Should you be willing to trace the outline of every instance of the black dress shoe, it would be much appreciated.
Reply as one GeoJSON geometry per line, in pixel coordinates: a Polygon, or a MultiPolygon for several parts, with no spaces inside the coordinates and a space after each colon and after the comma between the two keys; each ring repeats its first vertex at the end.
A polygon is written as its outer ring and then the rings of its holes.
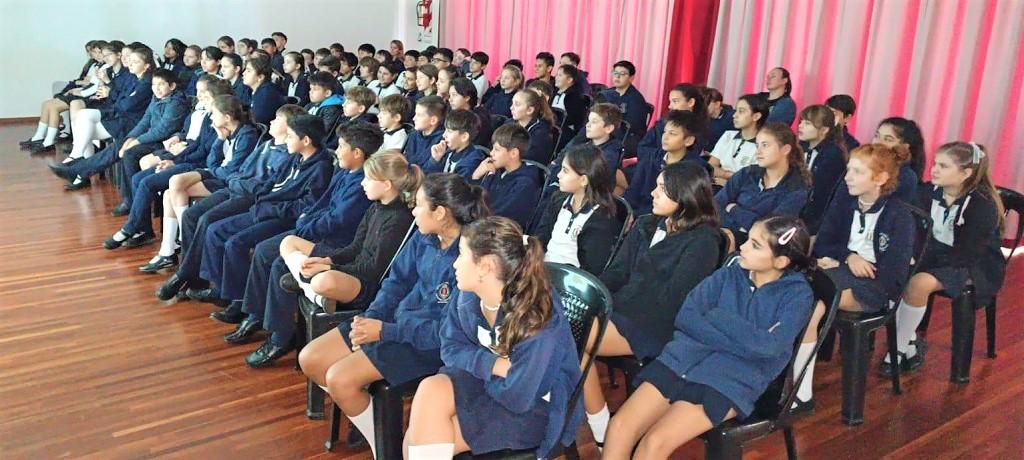
{"type": "Polygon", "coordinates": [[[199,302],[210,303],[220,306],[227,306],[230,302],[221,298],[218,290],[214,288],[196,289],[192,288],[188,288],[185,293],[188,298],[199,302]]]}
{"type": "Polygon", "coordinates": [[[122,202],[119,205],[112,209],[111,214],[116,217],[124,216],[129,214],[130,208],[126,203],[122,202]]]}
{"type": "Polygon", "coordinates": [[[134,235],[123,243],[125,248],[132,249],[144,246],[152,243],[156,241],[155,234],[147,232],[141,232],[134,235]]]}
{"type": "Polygon", "coordinates": [[[178,264],[178,258],[176,254],[172,254],[171,256],[159,256],[152,261],[140,267],[139,271],[144,273],[155,274],[161,270],[176,267],[178,264]]]}
{"type": "Polygon", "coordinates": [[[815,409],[815,402],[813,398],[806,401],[803,401],[798,398],[794,398],[794,404],[790,410],[790,414],[795,417],[806,415],[813,414],[815,409]]]}
{"type": "Polygon", "coordinates": [[[64,186],[65,190],[74,191],[90,187],[91,185],[91,180],[88,178],[84,178],[81,176],[77,176],[74,178],[69,180],[69,182],[64,186]]]}
{"type": "Polygon", "coordinates": [[[273,366],[274,362],[287,354],[292,350],[291,346],[283,347],[274,345],[269,337],[259,348],[245,358],[246,365],[252,368],[263,368],[273,366]]]}
{"type": "Polygon", "coordinates": [[[255,335],[261,330],[262,326],[261,321],[250,319],[247,315],[232,333],[225,335],[224,338],[225,342],[233,344],[242,344],[251,342],[255,340],[255,335]]]}
{"type": "Polygon", "coordinates": [[[291,273],[285,273],[279,280],[280,287],[287,292],[293,293],[297,293],[302,290],[298,282],[295,278],[291,273]]]}
{"type": "Polygon", "coordinates": [[[51,164],[47,166],[55,176],[69,181],[74,179],[76,175],[70,171],[70,169],[67,164],[51,164]]]}
{"type": "Polygon", "coordinates": [[[104,248],[108,250],[113,250],[118,248],[122,246],[127,240],[127,236],[120,230],[117,232],[126,238],[119,241],[112,236],[107,238],[103,243],[104,248]]]}
{"type": "Polygon", "coordinates": [[[178,295],[187,284],[186,280],[182,279],[177,273],[175,273],[157,289],[155,294],[157,298],[163,301],[168,301],[178,295]]]}
{"type": "Polygon", "coordinates": [[[37,145],[41,145],[43,141],[41,140],[33,140],[29,139],[31,140],[21,141],[19,143],[19,147],[22,149],[27,149],[33,146],[37,145]]]}
{"type": "Polygon", "coordinates": [[[31,154],[50,153],[55,152],[55,143],[48,146],[45,146],[41,143],[37,144],[34,144],[26,148],[31,154]]]}
{"type": "MultiPolygon", "coordinates": [[[[916,370],[922,366],[924,362],[924,356],[927,350],[927,344],[922,337],[910,342],[916,347],[916,354],[909,358],[903,353],[897,353],[899,364],[899,371],[901,375],[907,374],[916,370]]],[[[890,362],[881,361],[879,369],[879,373],[884,377],[891,378],[892,372],[892,366],[890,362]]]]}
{"type": "Polygon", "coordinates": [[[247,314],[243,313],[244,312],[228,309],[217,311],[210,314],[210,318],[228,324],[238,324],[247,318],[247,314]]]}

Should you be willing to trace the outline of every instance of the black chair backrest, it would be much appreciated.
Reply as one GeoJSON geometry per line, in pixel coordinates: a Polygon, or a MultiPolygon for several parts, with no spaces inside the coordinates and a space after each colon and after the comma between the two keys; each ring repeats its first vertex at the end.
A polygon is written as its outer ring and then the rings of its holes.
{"type": "Polygon", "coordinates": [[[257,145],[263,142],[269,138],[269,129],[268,125],[261,123],[256,123],[255,125],[258,130],[260,134],[258,137],[257,145]]]}
{"type": "Polygon", "coordinates": [[[383,282],[387,277],[393,264],[404,247],[407,244],[417,227],[414,220],[410,225],[402,241],[394,254],[388,264],[385,270],[382,274],[379,283],[383,283],[383,282]]]}
{"type": "Polygon", "coordinates": [[[588,110],[593,104],[593,100],[592,96],[584,94],[582,97],[584,101],[584,105],[588,110]]]}
{"type": "Polygon", "coordinates": [[[738,256],[738,253],[730,253],[729,248],[730,242],[729,238],[721,228],[719,231],[719,242],[718,246],[719,250],[719,255],[718,268],[720,268],[727,265],[727,262],[731,262],[731,259],[738,256]]]}
{"type": "Polygon", "coordinates": [[[1010,210],[1017,214],[1017,228],[1013,244],[1011,247],[1011,251],[1007,257],[1007,260],[1012,257],[1016,249],[1020,244],[1024,230],[1024,195],[1014,190],[1002,187],[997,187],[997,191],[1003,204],[1005,209],[1004,216],[1009,214],[1010,210]]]}
{"type": "Polygon", "coordinates": [[[565,317],[569,323],[578,353],[582,356],[584,351],[589,357],[583,365],[581,376],[570,397],[565,419],[562,428],[562,432],[572,419],[575,408],[582,394],[585,378],[593,362],[607,326],[608,318],[612,308],[612,296],[605,286],[594,276],[581,269],[564,264],[546,263],[547,272],[553,288],[558,292],[565,317]],[[596,324],[598,328],[596,339],[590,351],[584,349],[592,327],[596,324]]]}
{"type": "Polygon", "coordinates": [[[648,102],[646,104],[646,118],[645,116],[646,123],[645,128],[650,126],[653,115],[655,111],[655,107],[652,103],[648,102]]]}
{"type": "Polygon", "coordinates": [[[566,112],[564,109],[557,107],[551,107],[552,111],[554,115],[555,124],[561,128],[564,128],[564,123],[566,119],[566,112]]]}
{"type": "MultiPolygon", "coordinates": [[[[916,267],[925,255],[931,236],[933,223],[929,213],[913,205],[904,203],[914,217],[918,228],[918,232],[915,244],[915,255],[909,272],[912,277],[916,272],[916,267]]],[[[894,301],[899,299],[893,299],[894,301]]]]}
{"type": "Polygon", "coordinates": [[[538,173],[540,176],[540,182],[542,187],[547,179],[549,172],[549,168],[545,165],[539,162],[531,160],[526,160],[522,160],[524,165],[532,167],[538,168],[538,173]]]}
{"type": "Polygon", "coordinates": [[[631,206],[626,200],[621,197],[615,196],[614,199],[616,207],[615,213],[616,219],[622,222],[622,226],[619,233],[616,237],[613,243],[613,247],[608,259],[604,265],[602,271],[607,269],[614,259],[618,251],[625,239],[635,220],[634,212],[631,206]]]}
{"type": "Polygon", "coordinates": [[[607,90],[608,86],[604,84],[600,83],[590,83],[591,93],[592,94],[596,95],[603,91],[607,90]]]}
{"type": "Polygon", "coordinates": [[[288,96],[287,95],[286,100],[289,104],[299,104],[300,100],[298,97],[294,96],[288,96]]]}
{"type": "Polygon", "coordinates": [[[493,128],[496,129],[500,126],[504,124],[509,118],[502,115],[496,114],[491,114],[491,123],[493,128]]]}

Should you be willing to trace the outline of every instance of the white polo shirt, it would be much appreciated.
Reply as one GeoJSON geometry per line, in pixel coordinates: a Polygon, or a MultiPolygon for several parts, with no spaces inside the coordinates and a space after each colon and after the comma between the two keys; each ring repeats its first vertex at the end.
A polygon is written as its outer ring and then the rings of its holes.
{"type": "Polygon", "coordinates": [[[882,207],[867,213],[862,213],[859,208],[854,210],[854,216],[852,220],[847,249],[858,254],[867,261],[872,263],[876,263],[877,259],[873,242],[876,225],[881,214],[884,209],[884,204],[882,207]]]}
{"type": "Polygon", "coordinates": [[[560,210],[553,228],[551,237],[548,243],[544,261],[548,262],[561,263],[579,267],[580,263],[578,256],[578,237],[582,229],[599,205],[584,206],[578,213],[573,214],[571,201],[573,197],[569,196],[566,200],[560,210]]]}
{"type": "Polygon", "coordinates": [[[712,157],[718,158],[723,169],[734,173],[745,167],[755,163],[756,143],[753,139],[743,139],[740,131],[736,130],[725,131],[711,152],[712,157]]]}

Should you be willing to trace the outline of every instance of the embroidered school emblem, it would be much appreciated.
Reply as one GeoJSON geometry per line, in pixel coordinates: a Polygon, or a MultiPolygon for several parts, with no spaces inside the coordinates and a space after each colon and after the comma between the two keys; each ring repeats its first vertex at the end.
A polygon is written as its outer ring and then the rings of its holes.
{"type": "Polygon", "coordinates": [[[882,252],[886,252],[888,248],[890,237],[885,233],[879,233],[878,237],[879,243],[879,250],[882,252]]]}
{"type": "Polygon", "coordinates": [[[443,303],[447,303],[451,295],[451,290],[450,286],[448,282],[444,282],[437,286],[435,293],[436,297],[438,301],[443,303]]]}
{"type": "Polygon", "coordinates": [[[582,230],[582,226],[571,228],[570,233],[572,241],[577,241],[578,237],[582,230]]]}

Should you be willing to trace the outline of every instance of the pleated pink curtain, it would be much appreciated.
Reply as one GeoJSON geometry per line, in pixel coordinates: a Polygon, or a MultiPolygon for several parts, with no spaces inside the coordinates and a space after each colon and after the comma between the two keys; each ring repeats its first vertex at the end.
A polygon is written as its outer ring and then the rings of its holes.
{"type": "Polygon", "coordinates": [[[993,154],[995,180],[1001,184],[1024,190],[1024,113],[1020,108],[1024,103],[1024,2],[1015,0],[941,1],[909,0],[860,0],[838,1],[802,0],[723,0],[720,7],[708,81],[731,101],[744,93],[762,91],[765,72],[779,65],[792,72],[793,96],[799,107],[821,102],[834,93],[852,94],[859,106],[850,128],[858,139],[869,141],[879,120],[889,116],[901,116],[915,120],[922,128],[930,157],[938,145],[953,140],[972,140],[986,145],[993,154]]]}
{"type": "Polygon", "coordinates": [[[593,83],[609,83],[612,64],[623,58],[636,64],[638,73],[634,83],[650,102],[658,106],[663,105],[659,99],[665,84],[664,78],[672,16],[673,0],[634,1],[626,0],[559,1],[537,0],[447,0],[443,6],[445,19],[441,39],[442,46],[453,48],[463,47],[488,53],[491,63],[487,70],[487,77],[493,81],[500,71],[501,64],[514,57],[523,61],[526,75],[532,78],[534,57],[539,51],[551,51],[557,58],[562,52],[577,52],[582,58],[581,67],[590,72],[589,81],[593,83]]]}

